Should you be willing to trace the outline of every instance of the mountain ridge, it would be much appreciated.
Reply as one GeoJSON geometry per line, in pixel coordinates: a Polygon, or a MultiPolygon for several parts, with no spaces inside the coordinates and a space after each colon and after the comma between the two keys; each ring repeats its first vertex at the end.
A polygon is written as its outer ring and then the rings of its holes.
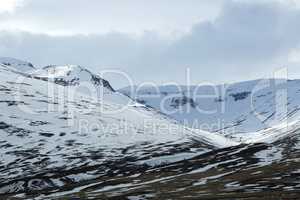
{"type": "MultiPolygon", "coordinates": [[[[268,128],[253,132],[231,134],[226,136],[188,127],[155,109],[137,102],[117,92],[109,91],[101,98],[80,90],[83,81],[94,87],[102,87],[102,85],[94,85],[89,76],[77,80],[78,84],[61,84],[49,79],[59,77],[69,81],[78,76],[78,72],[69,76],[69,67],[63,66],[63,70],[52,74],[44,70],[33,73],[21,72],[10,66],[0,64],[0,137],[0,198],[17,200],[30,199],[141,199],[231,199],[270,199],[270,197],[295,198],[300,191],[299,181],[300,123],[296,115],[287,121],[283,114],[276,124],[268,128]]],[[[233,88],[226,94],[233,106],[248,99],[250,95],[244,87],[240,90],[233,88]]],[[[170,101],[175,109],[194,103],[194,107],[201,105],[196,101],[191,101],[181,95],[178,101],[170,101]]],[[[296,95],[289,102],[291,116],[298,112],[296,95]]],[[[257,103],[265,109],[274,103],[267,98],[257,103]]],[[[293,87],[289,94],[297,93],[299,81],[290,81],[293,87]]],[[[262,99],[266,95],[272,96],[269,90],[263,91],[255,96],[262,99]]],[[[216,103],[225,102],[217,98],[216,103]]],[[[163,92],[164,97],[170,95],[163,92]]],[[[284,84],[278,87],[284,88],[284,84]]]]}
{"type": "MultiPolygon", "coordinates": [[[[216,134],[192,130],[182,126],[169,118],[143,106],[124,106],[108,99],[103,100],[78,92],[76,87],[65,86],[19,73],[10,70],[7,66],[0,65],[0,108],[2,112],[0,116],[0,132],[2,136],[0,140],[0,146],[2,153],[0,157],[0,195],[54,189],[67,187],[71,185],[79,184],[83,181],[92,181],[103,175],[114,173],[114,165],[124,164],[129,167],[134,163],[138,165],[152,158],[163,159],[167,162],[174,162],[177,153],[184,153],[180,160],[209,151],[227,146],[239,144],[216,134]],[[68,97],[69,92],[75,92],[75,96],[68,97]],[[59,93],[68,89],[67,93],[59,93]],[[22,82],[18,82],[20,75],[22,82]],[[166,126],[174,128],[169,130],[166,126]],[[103,170],[108,172],[103,174],[103,170]]],[[[106,95],[115,95],[113,92],[106,95]]],[[[116,94],[115,98],[122,94],[116,94]]]]}
{"type": "Polygon", "coordinates": [[[212,132],[217,132],[230,135],[235,134],[253,132],[272,127],[277,124],[286,117],[291,121],[298,119],[300,102],[297,100],[300,98],[299,94],[300,80],[270,79],[257,79],[259,80],[248,81],[225,86],[223,85],[212,86],[208,85],[202,86],[173,86],[141,87],[129,87],[118,90],[120,92],[148,106],[155,108],[181,122],[189,126],[212,132]],[[287,100],[279,98],[280,92],[286,93],[287,100]],[[284,100],[288,104],[285,112],[284,100]],[[276,110],[276,107],[283,110],[276,110]]]}

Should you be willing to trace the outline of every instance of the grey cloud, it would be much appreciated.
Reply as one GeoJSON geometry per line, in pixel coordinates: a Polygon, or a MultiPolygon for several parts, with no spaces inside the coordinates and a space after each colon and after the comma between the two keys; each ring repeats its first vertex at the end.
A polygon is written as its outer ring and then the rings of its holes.
{"type": "MultiPolygon", "coordinates": [[[[270,74],[272,70],[287,64],[290,50],[299,48],[300,41],[299,37],[300,29],[300,10],[276,3],[245,3],[231,1],[225,4],[220,15],[216,20],[203,22],[194,25],[189,33],[176,40],[166,40],[154,32],[149,32],[140,37],[119,33],[113,33],[98,35],[55,36],[40,35],[21,32],[15,33],[1,31],[0,36],[0,55],[27,59],[40,65],[73,63],[88,66],[96,71],[104,67],[119,68],[129,73],[137,81],[154,80],[158,82],[167,81],[178,81],[183,84],[185,80],[184,73],[186,67],[190,67],[192,74],[192,79],[194,83],[204,80],[213,80],[217,82],[240,80],[255,78],[270,74]]],[[[119,86],[118,80],[114,80],[115,84],[119,86]]]]}
{"type": "Polygon", "coordinates": [[[27,31],[44,32],[48,31],[55,32],[82,33],[106,33],[110,31],[133,32],[143,32],[143,30],[154,30],[163,32],[177,29],[180,31],[187,28],[200,19],[205,20],[217,15],[223,0],[216,0],[212,1],[208,0],[190,0],[187,2],[180,0],[121,0],[123,1],[115,0],[62,0],[24,0],[24,6],[17,8],[15,12],[10,14],[4,13],[0,15],[0,29],[5,28],[1,24],[9,25],[13,28],[20,28],[27,31]],[[185,14],[188,10],[189,14],[185,14]]]}
{"type": "Polygon", "coordinates": [[[213,22],[203,23],[197,25],[193,28],[192,33],[176,43],[173,49],[174,55],[186,57],[183,62],[197,62],[200,60],[204,63],[209,64],[213,63],[218,64],[226,63],[227,64],[248,64],[260,62],[269,61],[275,57],[287,53],[290,48],[296,47],[299,43],[299,37],[295,36],[300,33],[300,11],[285,7],[282,7],[277,4],[258,4],[230,3],[225,6],[223,11],[217,20],[213,22]]]}

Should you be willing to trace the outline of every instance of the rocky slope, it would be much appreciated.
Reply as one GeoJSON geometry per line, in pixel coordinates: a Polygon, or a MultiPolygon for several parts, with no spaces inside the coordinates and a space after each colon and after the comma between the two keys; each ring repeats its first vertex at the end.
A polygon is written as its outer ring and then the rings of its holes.
{"type": "Polygon", "coordinates": [[[23,198],[54,199],[147,199],[210,199],[217,200],[221,199],[230,200],[250,200],[291,199],[295,200],[299,198],[300,187],[299,170],[300,165],[299,158],[299,128],[289,135],[270,144],[258,143],[256,144],[235,146],[211,151],[182,160],[170,163],[158,163],[154,166],[152,162],[141,165],[127,165],[122,162],[115,166],[115,173],[98,177],[97,180],[66,189],[47,191],[42,194],[38,193],[34,194],[22,194],[16,197],[23,198]]]}

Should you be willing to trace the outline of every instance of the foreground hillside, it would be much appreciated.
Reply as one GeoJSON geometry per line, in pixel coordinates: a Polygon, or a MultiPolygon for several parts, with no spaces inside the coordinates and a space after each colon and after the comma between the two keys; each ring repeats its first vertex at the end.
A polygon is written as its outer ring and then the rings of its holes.
{"type": "MultiPolygon", "coordinates": [[[[115,167],[115,173],[102,176],[93,181],[87,181],[74,187],[58,190],[46,191],[42,194],[38,193],[34,194],[27,194],[26,198],[49,199],[129,199],[208,199],[217,200],[221,199],[232,200],[249,200],[292,199],[294,200],[299,199],[300,190],[299,131],[292,137],[286,138],[269,145],[265,144],[256,144],[247,146],[243,145],[216,150],[184,160],[168,164],[152,165],[137,165],[120,162],[115,167]]],[[[26,196],[22,194],[15,199],[22,199],[26,196]]]]}
{"type": "MultiPolygon", "coordinates": [[[[0,160],[0,195],[17,193],[43,191],[69,188],[78,184],[85,183],[105,176],[116,176],[121,170],[126,174],[147,163],[167,163],[181,160],[216,149],[237,144],[221,136],[199,131],[195,131],[182,126],[153,110],[136,103],[131,102],[127,105],[117,103],[121,95],[110,89],[103,100],[77,91],[83,82],[72,86],[58,84],[35,74],[28,74],[17,70],[10,65],[0,65],[0,131],[1,135],[0,144],[1,153],[0,160]]],[[[96,83],[95,87],[107,87],[102,80],[101,84],[96,83]]],[[[91,84],[95,83],[93,78],[91,84]]]]}

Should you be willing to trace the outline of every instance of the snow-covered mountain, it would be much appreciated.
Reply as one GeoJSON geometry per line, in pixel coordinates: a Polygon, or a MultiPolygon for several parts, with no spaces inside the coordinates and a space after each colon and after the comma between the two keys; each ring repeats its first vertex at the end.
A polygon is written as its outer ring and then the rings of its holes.
{"type": "Polygon", "coordinates": [[[17,70],[21,72],[30,72],[36,69],[35,68],[30,62],[28,62],[24,61],[13,58],[5,57],[0,57],[0,64],[10,67],[17,70]]]}
{"type": "Polygon", "coordinates": [[[87,69],[81,66],[75,65],[65,65],[61,66],[51,65],[52,66],[47,66],[41,69],[37,69],[30,74],[35,78],[40,79],[45,81],[49,81],[60,85],[65,86],[71,87],[78,92],[100,99],[100,100],[112,102],[119,104],[126,105],[131,105],[135,104],[137,106],[138,104],[130,98],[119,93],[115,91],[108,81],[102,78],[98,75],[93,73],[87,69]]]}
{"type": "Polygon", "coordinates": [[[77,65],[70,65],[60,66],[50,65],[52,66],[47,66],[41,69],[36,70],[32,74],[37,77],[43,78],[58,84],[65,86],[74,86],[82,84],[89,82],[96,86],[101,86],[107,90],[107,91],[114,92],[114,90],[108,81],[103,79],[97,75],[82,67],[77,65]]]}
{"type": "MultiPolygon", "coordinates": [[[[211,95],[211,86],[204,86],[199,89],[181,86],[181,89],[166,85],[159,91],[149,88],[137,91],[139,103],[115,91],[106,80],[84,68],[76,65],[52,66],[32,71],[24,71],[6,64],[0,64],[0,151],[0,199],[147,199],[247,199],[254,196],[260,199],[280,198],[285,199],[295,199],[300,190],[299,182],[300,124],[298,117],[299,93],[300,81],[268,80],[259,80],[234,84],[227,87],[223,94],[221,85],[216,88],[221,92],[204,100],[195,98],[190,93],[211,95]],[[153,108],[163,101],[173,118],[187,117],[189,120],[201,118],[202,122],[214,123],[216,119],[224,119],[227,125],[236,127],[238,131],[226,136],[188,127],[153,108]],[[211,113],[212,117],[196,112],[197,108],[209,110],[217,109],[218,113],[211,113]],[[141,105],[151,102],[153,107],[141,105]],[[178,114],[169,111],[185,111],[178,114]],[[188,108],[194,114],[189,116],[188,108]],[[288,98],[285,103],[285,90],[288,98]],[[224,104],[226,112],[222,110],[224,104]]],[[[125,94],[135,97],[125,89],[125,94]]]]}
{"type": "Polygon", "coordinates": [[[157,109],[175,119],[192,127],[213,132],[218,132],[226,134],[235,134],[253,132],[259,131],[268,128],[270,128],[287,120],[291,122],[297,120],[299,116],[300,104],[300,80],[266,79],[236,83],[228,85],[220,85],[214,86],[208,85],[198,86],[161,86],[156,88],[152,87],[129,87],[118,90],[122,93],[131,97],[141,103],[157,109]]]}
{"type": "MultiPolygon", "coordinates": [[[[178,161],[216,149],[238,144],[217,134],[191,129],[181,125],[152,109],[142,106],[119,104],[108,100],[102,101],[84,93],[78,92],[76,88],[58,84],[37,77],[44,77],[48,80],[49,76],[34,75],[28,76],[15,72],[5,65],[0,65],[0,132],[1,136],[0,143],[0,194],[46,190],[50,188],[58,188],[73,184],[78,184],[82,181],[94,180],[102,176],[117,174],[114,166],[129,165],[144,165],[145,163],[170,162],[178,161]]],[[[83,77],[91,78],[90,74],[82,68],[74,67],[83,71],[75,73],[73,65],[71,72],[57,74],[52,77],[72,77],[67,80],[73,80],[73,75],[84,74],[84,76],[79,76],[79,80],[83,77]]],[[[107,86],[99,79],[101,83],[96,85],[103,87],[107,86]]],[[[110,89],[111,95],[115,94],[114,89],[110,89]]],[[[115,98],[119,97],[119,92],[115,98]]]]}

